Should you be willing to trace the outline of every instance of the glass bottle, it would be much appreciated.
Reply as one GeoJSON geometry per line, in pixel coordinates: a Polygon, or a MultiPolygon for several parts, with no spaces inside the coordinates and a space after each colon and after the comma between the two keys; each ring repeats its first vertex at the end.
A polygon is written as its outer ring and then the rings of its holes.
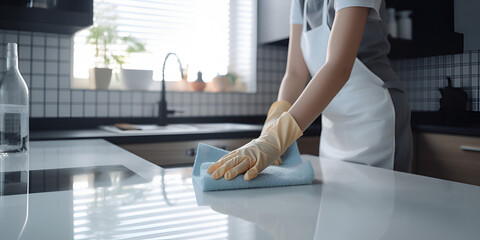
{"type": "Polygon", "coordinates": [[[18,69],[18,58],[17,43],[8,43],[6,51],[6,71],[0,79],[0,154],[19,152],[24,152],[28,151],[29,134],[28,89],[26,84],[18,69]]]}

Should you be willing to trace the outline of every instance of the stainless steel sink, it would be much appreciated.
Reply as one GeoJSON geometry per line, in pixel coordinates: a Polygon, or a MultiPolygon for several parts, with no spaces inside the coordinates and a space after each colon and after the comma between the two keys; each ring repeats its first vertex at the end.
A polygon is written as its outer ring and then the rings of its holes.
{"type": "Polygon", "coordinates": [[[162,135],[183,134],[212,133],[231,132],[252,131],[261,131],[262,125],[245,124],[233,123],[206,123],[204,124],[170,124],[166,126],[160,126],[153,124],[137,124],[133,125],[133,126],[142,130],[122,130],[112,125],[104,126],[100,126],[101,129],[116,133],[128,135],[162,135]]]}

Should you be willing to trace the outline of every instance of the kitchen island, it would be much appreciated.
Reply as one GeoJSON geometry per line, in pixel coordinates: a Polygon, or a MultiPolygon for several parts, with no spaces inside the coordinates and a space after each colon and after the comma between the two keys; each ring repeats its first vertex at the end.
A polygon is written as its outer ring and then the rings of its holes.
{"type": "MultiPolygon", "coordinates": [[[[316,179],[313,185],[213,192],[202,192],[192,185],[191,177],[192,167],[172,168],[161,168],[104,140],[90,140],[40,141],[30,143],[29,162],[29,192],[7,191],[0,198],[0,239],[55,239],[370,239],[480,239],[480,187],[349,163],[326,160],[319,162],[316,156],[302,155],[302,159],[312,161],[315,169],[316,179]]],[[[3,189],[9,189],[6,183],[3,189]]]]}

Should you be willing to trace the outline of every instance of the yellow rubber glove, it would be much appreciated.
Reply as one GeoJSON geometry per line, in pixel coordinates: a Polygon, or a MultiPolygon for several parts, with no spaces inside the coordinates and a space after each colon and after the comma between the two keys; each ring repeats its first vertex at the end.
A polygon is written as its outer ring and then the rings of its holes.
{"type": "MultiPolygon", "coordinates": [[[[282,113],[287,111],[290,109],[291,105],[288,101],[280,100],[282,101],[277,101],[272,104],[268,112],[267,117],[264,124],[262,129],[261,134],[265,133],[276,121],[280,116],[282,113]]],[[[280,157],[272,163],[274,164],[272,165],[280,165],[282,161],[280,157]]]]}
{"type": "Polygon", "coordinates": [[[218,179],[224,176],[226,180],[230,180],[234,178],[239,174],[247,172],[246,173],[243,178],[248,181],[256,177],[263,170],[270,165],[284,153],[289,146],[303,134],[300,128],[290,113],[284,112],[270,128],[258,138],[233,151],[226,155],[210,166],[206,171],[211,174],[213,179],[218,179]]]}

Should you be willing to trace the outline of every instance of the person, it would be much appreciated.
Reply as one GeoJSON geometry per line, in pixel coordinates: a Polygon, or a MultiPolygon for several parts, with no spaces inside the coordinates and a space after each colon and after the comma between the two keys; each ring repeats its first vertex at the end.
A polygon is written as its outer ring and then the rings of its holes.
{"type": "Polygon", "coordinates": [[[260,136],[243,146],[227,154],[207,169],[214,179],[224,178],[229,180],[244,172],[244,180],[252,180],[268,165],[281,163],[281,156],[289,146],[299,138],[307,127],[321,114],[322,125],[319,158],[328,158],[401,171],[409,172],[411,167],[412,151],[412,141],[408,100],[403,84],[395,74],[387,57],[390,48],[386,32],[385,16],[386,12],[384,0],[292,0],[290,16],[291,22],[286,71],[281,83],[277,100],[271,105],[260,136]],[[310,74],[312,77],[307,84],[310,74]]]}

